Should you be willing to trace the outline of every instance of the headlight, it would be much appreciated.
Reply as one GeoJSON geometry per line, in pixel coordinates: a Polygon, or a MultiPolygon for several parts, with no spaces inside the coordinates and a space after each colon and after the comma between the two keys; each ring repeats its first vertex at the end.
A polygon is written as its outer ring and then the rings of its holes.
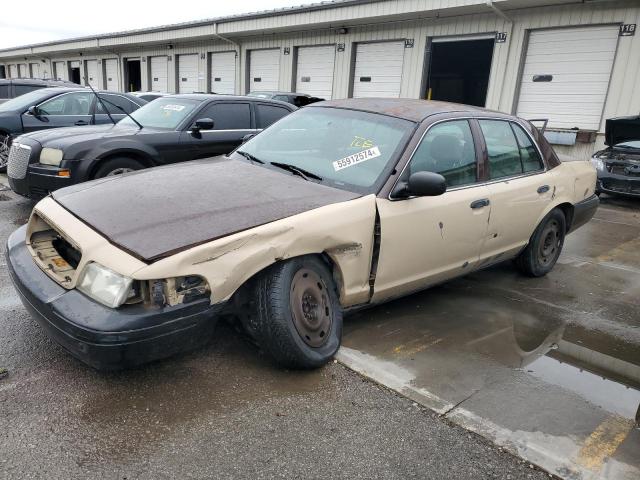
{"type": "Polygon", "coordinates": [[[39,163],[47,165],[59,166],[63,158],[64,153],[62,150],[53,148],[43,148],[40,154],[39,163]]]}
{"type": "Polygon", "coordinates": [[[76,288],[88,296],[111,308],[115,308],[123,304],[127,298],[133,281],[131,278],[125,277],[97,263],[93,262],[87,264],[80,275],[76,288]]]}
{"type": "Polygon", "coordinates": [[[604,171],[604,163],[601,159],[593,157],[591,158],[591,162],[596,169],[596,170],[600,171],[604,171]]]}

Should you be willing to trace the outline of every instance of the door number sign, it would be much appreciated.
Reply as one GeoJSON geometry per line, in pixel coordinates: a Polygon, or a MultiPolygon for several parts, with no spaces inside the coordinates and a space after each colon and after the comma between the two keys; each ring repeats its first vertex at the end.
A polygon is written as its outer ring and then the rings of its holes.
{"type": "Polygon", "coordinates": [[[621,24],[619,28],[619,36],[634,36],[637,28],[637,24],[621,24]]]}

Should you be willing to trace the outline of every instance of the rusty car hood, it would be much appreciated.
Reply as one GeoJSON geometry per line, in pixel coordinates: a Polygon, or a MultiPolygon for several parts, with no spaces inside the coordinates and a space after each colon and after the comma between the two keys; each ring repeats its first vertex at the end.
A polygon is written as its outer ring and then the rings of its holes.
{"type": "Polygon", "coordinates": [[[296,176],[238,160],[221,158],[195,161],[142,171],[120,177],[110,177],[57,190],[52,195],[55,201],[117,246],[144,262],[152,262],[199,244],[326,205],[354,199],[362,195],[310,182],[296,176]]]}

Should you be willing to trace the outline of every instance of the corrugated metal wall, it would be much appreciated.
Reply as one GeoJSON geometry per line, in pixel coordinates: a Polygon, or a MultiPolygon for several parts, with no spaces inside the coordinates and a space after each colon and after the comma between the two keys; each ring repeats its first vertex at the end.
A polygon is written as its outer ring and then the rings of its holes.
{"type": "MultiPolygon", "coordinates": [[[[480,3],[486,12],[486,5],[478,0],[398,0],[346,6],[252,19],[241,19],[216,26],[212,24],[152,33],[141,33],[99,40],[102,50],[96,50],[96,41],[90,40],[71,43],[65,46],[71,54],[50,54],[41,67],[53,72],[52,62],[98,59],[98,69],[104,73],[104,59],[118,59],[118,87],[124,91],[125,58],[141,58],[142,90],[149,89],[149,57],[168,55],[168,91],[176,92],[176,55],[198,54],[198,90],[210,91],[209,53],[233,50],[233,45],[215,37],[215,33],[226,34],[237,32],[233,39],[239,46],[236,73],[236,94],[247,93],[248,52],[255,49],[278,48],[280,52],[279,89],[288,91],[295,87],[295,47],[311,45],[342,45],[336,52],[333,88],[333,98],[343,98],[349,95],[355,48],[359,42],[413,39],[413,48],[405,48],[400,95],[404,97],[419,98],[423,90],[426,50],[429,39],[506,32],[507,42],[495,44],[486,103],[488,108],[514,113],[520,79],[521,62],[526,52],[526,41],[531,30],[569,26],[632,23],[640,24],[640,2],[633,0],[540,7],[508,11],[511,22],[493,13],[478,13],[434,18],[434,10],[467,11],[480,3]],[[293,25],[313,25],[303,31],[264,33],[271,30],[293,25]],[[347,34],[337,34],[336,23],[343,21],[348,28],[347,34]],[[370,18],[370,24],[356,25],[344,20],[370,18]],[[89,49],[82,58],[77,54],[84,48],[89,49]]],[[[640,107],[640,33],[634,36],[620,37],[600,129],[603,134],[604,119],[614,116],[639,114],[640,107]]],[[[581,156],[587,155],[604,143],[600,134],[595,144],[584,144],[562,149],[581,156]]],[[[0,59],[0,64],[13,65],[24,62],[24,57],[40,59],[40,53],[25,55],[20,58],[0,59]]],[[[104,75],[100,74],[98,84],[104,89],[104,75]]],[[[505,4],[506,0],[493,3],[505,4]]]]}

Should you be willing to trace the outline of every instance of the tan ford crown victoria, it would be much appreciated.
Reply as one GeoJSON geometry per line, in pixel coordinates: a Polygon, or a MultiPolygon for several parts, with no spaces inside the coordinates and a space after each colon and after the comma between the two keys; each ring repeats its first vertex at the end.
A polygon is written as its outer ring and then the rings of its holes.
{"type": "Polygon", "coordinates": [[[343,312],[398,297],[509,259],[526,275],[543,276],[553,268],[568,233],[590,220],[599,204],[594,192],[597,173],[588,161],[561,162],[540,133],[531,124],[516,117],[462,105],[402,99],[350,99],[314,104],[294,113],[247,141],[229,156],[173,165],[60,189],[36,205],[28,224],[9,237],[7,253],[11,276],[24,303],[49,334],[75,356],[98,369],[113,369],[139,364],[202,344],[211,338],[216,320],[226,315],[237,319],[266,353],[285,367],[310,368],[324,364],[337,352],[341,340],[343,312]]]}

